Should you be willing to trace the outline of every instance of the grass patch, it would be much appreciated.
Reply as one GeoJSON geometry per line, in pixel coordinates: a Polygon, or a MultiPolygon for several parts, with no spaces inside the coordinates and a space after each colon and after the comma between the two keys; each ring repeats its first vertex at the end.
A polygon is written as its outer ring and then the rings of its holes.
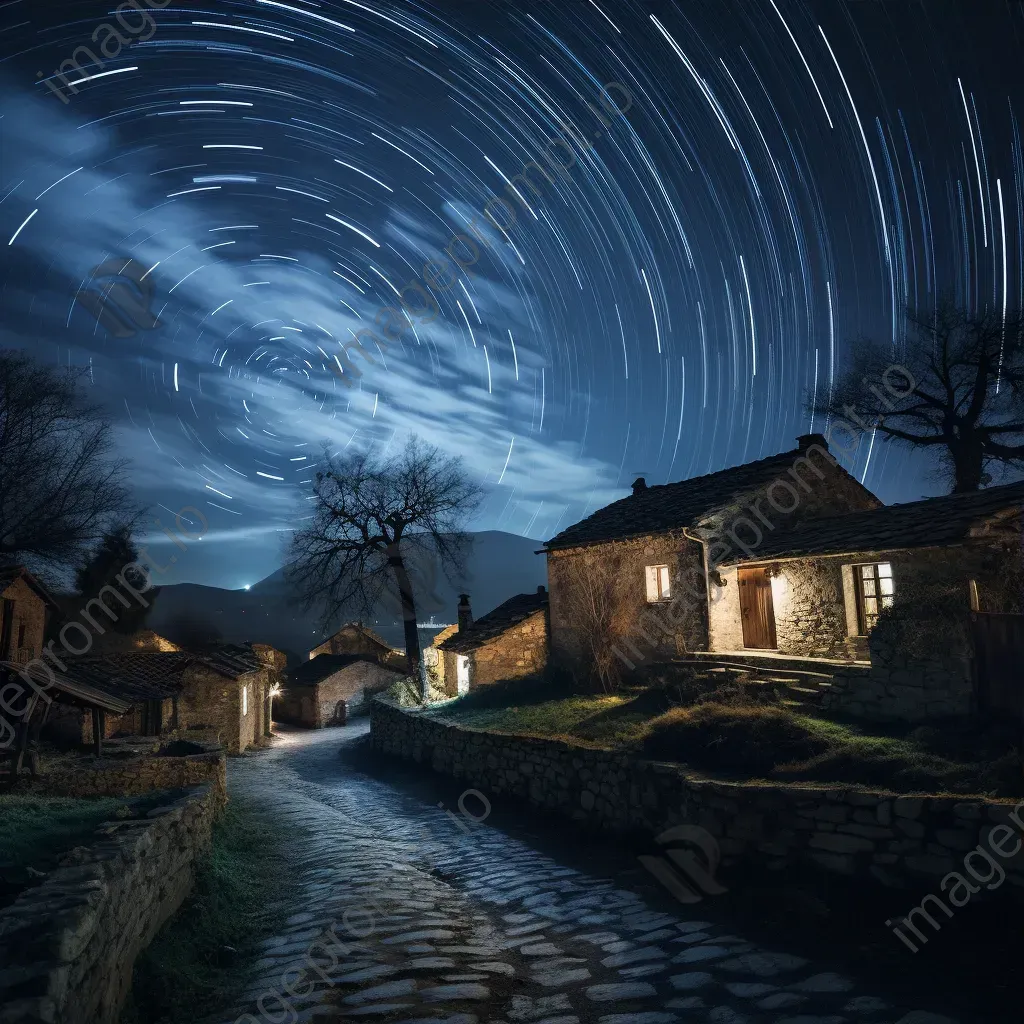
{"type": "Polygon", "coordinates": [[[144,816],[152,808],[172,798],[170,794],[161,792],[141,798],[73,798],[12,794],[0,794],[0,907],[13,902],[20,892],[42,880],[32,872],[48,872],[55,868],[61,856],[75,847],[90,843],[97,828],[105,822],[144,816]]]}
{"type": "Polygon", "coordinates": [[[199,867],[196,884],[188,899],[135,964],[132,991],[121,1018],[122,1024],[188,1024],[208,1014],[211,1006],[228,1005],[241,989],[256,944],[272,932],[286,914],[287,887],[290,876],[282,848],[285,831],[270,811],[240,798],[233,798],[214,827],[212,849],[199,867]]]}
{"type": "Polygon", "coordinates": [[[1024,770],[1018,750],[1019,731],[1003,723],[958,720],[917,727],[857,725],[803,713],[782,702],[786,694],[773,686],[726,677],[693,677],[675,670],[645,679],[648,685],[624,689],[610,696],[560,693],[542,679],[502,683],[476,691],[446,705],[435,714],[465,726],[501,733],[563,739],[625,751],[739,779],[859,785],[905,792],[921,791],[1009,797],[1024,796],[1024,770]]]}

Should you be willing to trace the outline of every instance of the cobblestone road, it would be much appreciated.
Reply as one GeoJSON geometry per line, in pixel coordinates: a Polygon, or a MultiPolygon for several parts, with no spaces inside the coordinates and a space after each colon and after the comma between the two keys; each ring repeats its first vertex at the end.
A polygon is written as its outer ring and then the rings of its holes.
{"type": "MultiPolygon", "coordinates": [[[[890,1005],[839,972],[781,949],[766,949],[714,923],[712,901],[687,907],[666,902],[653,909],[620,875],[602,874],[596,845],[593,864],[565,863],[526,838],[484,824],[471,827],[457,808],[458,789],[448,805],[439,808],[437,783],[424,776],[422,786],[402,786],[360,770],[353,759],[367,728],[365,724],[313,733],[285,732],[270,751],[229,762],[230,791],[268,804],[289,828],[289,855],[303,891],[282,933],[264,942],[242,1005],[217,1012],[210,1022],[327,1022],[339,1020],[463,1024],[497,1022],[543,1024],[668,1024],[687,1021],[731,1024],[954,1024],[948,1019],[912,1007],[890,1005]]],[[[470,795],[462,804],[471,817],[485,814],[484,804],[470,795]]]]}

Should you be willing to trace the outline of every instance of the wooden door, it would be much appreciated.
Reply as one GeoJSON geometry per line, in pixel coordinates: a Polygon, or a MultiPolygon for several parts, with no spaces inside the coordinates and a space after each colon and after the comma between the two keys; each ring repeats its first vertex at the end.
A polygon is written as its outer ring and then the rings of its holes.
{"type": "Polygon", "coordinates": [[[738,572],[739,596],[744,648],[756,649],[776,649],[777,645],[771,583],[767,568],[740,568],[738,572]]]}

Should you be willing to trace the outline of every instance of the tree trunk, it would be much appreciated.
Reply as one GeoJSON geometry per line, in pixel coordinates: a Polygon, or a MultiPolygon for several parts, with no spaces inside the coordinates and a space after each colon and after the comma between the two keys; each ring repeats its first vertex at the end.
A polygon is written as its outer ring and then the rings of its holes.
{"type": "Polygon", "coordinates": [[[961,493],[978,491],[981,487],[984,460],[983,449],[980,443],[965,443],[954,446],[950,445],[950,451],[954,467],[955,481],[953,493],[961,493]]]}
{"type": "Polygon", "coordinates": [[[427,704],[429,696],[427,678],[422,661],[415,606],[415,600],[410,577],[396,543],[389,552],[388,559],[398,588],[402,611],[406,654],[410,673],[416,676],[419,680],[423,702],[427,704]]]}

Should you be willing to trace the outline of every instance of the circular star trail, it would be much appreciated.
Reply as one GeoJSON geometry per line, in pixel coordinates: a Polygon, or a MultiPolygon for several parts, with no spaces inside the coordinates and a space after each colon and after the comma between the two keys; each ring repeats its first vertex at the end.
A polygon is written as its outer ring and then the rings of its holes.
{"type": "MultiPolygon", "coordinates": [[[[1019,58],[1024,5],[1009,3],[746,0],[415,3],[289,0],[125,4],[0,2],[0,344],[88,368],[92,387],[116,421],[141,494],[156,507],[200,507],[220,540],[265,538],[259,569],[273,567],[282,535],[301,518],[323,447],[388,449],[411,431],[461,456],[490,495],[476,525],[546,538],[611,499],[639,472],[652,483],[683,478],[790,448],[795,435],[813,429],[806,398],[828,389],[855,337],[889,338],[898,357],[907,305],[928,309],[945,295],[973,309],[1019,307],[1024,299],[1024,171],[1019,120],[1024,94],[1019,58]]],[[[848,468],[887,500],[908,500],[935,486],[916,457],[865,444],[848,468]]]]}

